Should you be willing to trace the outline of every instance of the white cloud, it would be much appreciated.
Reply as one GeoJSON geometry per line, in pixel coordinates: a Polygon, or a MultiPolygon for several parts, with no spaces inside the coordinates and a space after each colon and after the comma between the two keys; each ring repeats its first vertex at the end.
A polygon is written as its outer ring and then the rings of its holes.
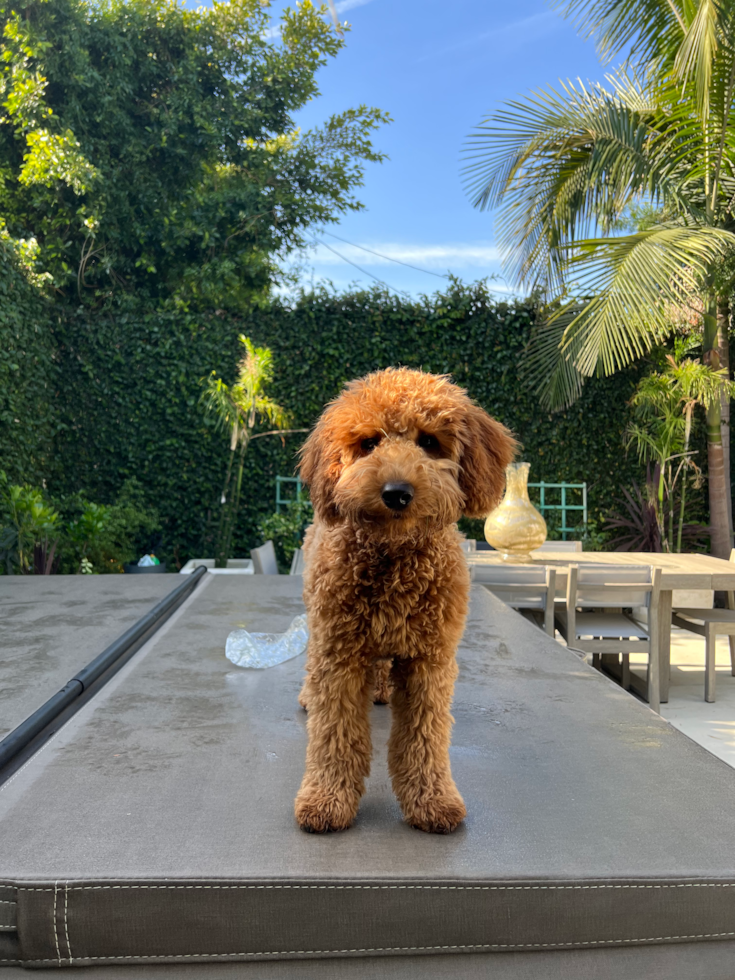
{"type": "Polygon", "coordinates": [[[366,4],[372,2],[372,0],[341,0],[335,4],[337,13],[342,13],[354,8],[365,5],[366,4]]]}
{"type": "Polygon", "coordinates": [[[324,237],[330,248],[320,245],[316,246],[309,260],[315,266],[330,265],[343,265],[342,259],[329,249],[332,248],[347,259],[367,268],[378,266],[399,268],[394,260],[434,271],[444,272],[467,268],[484,269],[499,262],[498,248],[485,243],[472,243],[420,244],[376,243],[364,242],[365,249],[324,237]]]}
{"type": "Polygon", "coordinates": [[[551,21],[557,20],[561,25],[562,19],[553,11],[545,11],[521,19],[496,26],[490,30],[468,36],[457,42],[424,55],[416,60],[416,64],[435,59],[450,52],[470,47],[482,42],[503,40],[506,50],[528,42],[534,31],[540,28],[547,28],[551,21]]]}
{"type": "MultiPolygon", "coordinates": [[[[338,15],[354,8],[362,6],[372,2],[372,0],[341,0],[335,5],[338,15]]],[[[280,24],[275,24],[266,30],[263,36],[267,39],[271,39],[280,37],[281,29],[280,24]]]]}

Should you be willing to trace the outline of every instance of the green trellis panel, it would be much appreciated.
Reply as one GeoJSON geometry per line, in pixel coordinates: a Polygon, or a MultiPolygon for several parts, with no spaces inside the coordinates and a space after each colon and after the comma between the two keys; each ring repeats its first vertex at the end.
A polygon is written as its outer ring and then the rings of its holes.
{"type": "Polygon", "coordinates": [[[551,483],[541,482],[528,484],[529,489],[540,489],[539,502],[535,505],[543,515],[551,511],[561,511],[562,520],[559,529],[562,534],[562,540],[567,540],[567,534],[582,534],[586,527],[588,515],[587,504],[587,483],[551,483]],[[581,512],[582,520],[581,524],[569,526],[566,515],[570,512],[581,512]],[[546,495],[546,490],[560,490],[560,502],[549,502],[546,495]],[[567,498],[567,491],[574,491],[580,494],[581,503],[568,503],[567,498]]]}
{"type": "MultiPolygon", "coordinates": [[[[280,512],[282,507],[296,500],[301,500],[302,494],[302,483],[300,477],[288,477],[276,476],[276,511],[280,512]],[[295,484],[296,489],[295,496],[291,496],[283,497],[282,492],[283,484],[295,484]]],[[[310,501],[306,500],[305,503],[310,505],[310,501]]]]}

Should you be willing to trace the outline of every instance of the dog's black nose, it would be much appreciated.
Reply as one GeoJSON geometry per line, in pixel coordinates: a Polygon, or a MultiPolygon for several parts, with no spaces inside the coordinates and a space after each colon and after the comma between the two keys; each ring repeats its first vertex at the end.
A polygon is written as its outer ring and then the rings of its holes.
{"type": "Polygon", "coordinates": [[[391,509],[397,511],[404,510],[410,503],[414,496],[414,489],[409,483],[387,483],[383,488],[381,496],[384,503],[391,509]]]}

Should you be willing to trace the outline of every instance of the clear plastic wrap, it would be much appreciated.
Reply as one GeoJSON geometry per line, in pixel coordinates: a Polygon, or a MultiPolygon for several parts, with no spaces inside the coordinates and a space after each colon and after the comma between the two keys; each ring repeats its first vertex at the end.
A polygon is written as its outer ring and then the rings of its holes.
{"type": "Polygon", "coordinates": [[[251,633],[243,629],[236,630],[229,634],[226,643],[226,656],[235,665],[239,667],[261,669],[277,665],[300,655],[305,651],[308,639],[308,633],[306,616],[302,615],[294,618],[285,634],[251,633]]]}

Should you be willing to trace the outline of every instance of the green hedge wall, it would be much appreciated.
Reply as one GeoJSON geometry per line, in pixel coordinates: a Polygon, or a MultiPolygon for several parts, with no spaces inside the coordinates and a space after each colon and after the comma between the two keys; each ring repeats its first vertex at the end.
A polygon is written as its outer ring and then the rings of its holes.
{"type": "Polygon", "coordinates": [[[54,344],[52,330],[52,307],[39,288],[31,282],[21,267],[16,252],[0,232],[0,467],[13,482],[40,483],[48,473],[50,465],[49,451],[59,421],[54,404],[55,381],[54,344]]]}
{"type": "MultiPolygon", "coordinates": [[[[519,379],[518,366],[535,316],[532,307],[521,303],[497,303],[480,284],[469,287],[454,285],[447,292],[415,303],[376,291],[336,294],[323,290],[305,296],[292,307],[278,302],[243,321],[216,315],[143,314],[124,308],[98,315],[84,311],[68,316],[56,331],[59,353],[58,405],[64,427],[55,437],[55,460],[49,483],[60,493],[85,487],[93,500],[110,501],[125,478],[134,474],[144,483],[164,522],[164,555],[175,562],[212,553],[212,513],[216,513],[226,461],[227,443],[198,408],[199,379],[215,369],[228,382],[233,379],[241,332],[273,350],[276,376],[270,394],[292,413],[293,426],[310,426],[347,380],[384,366],[403,365],[450,374],[484,407],[515,431],[532,466],[532,480],[589,482],[591,516],[607,508],[621,486],[640,478],[640,465],[622,451],[622,434],[628,418],[626,404],[639,373],[636,369],[589,383],[581,400],[566,412],[552,415],[541,410],[534,395],[519,379]]],[[[274,509],[275,475],[292,475],[301,436],[257,440],[248,451],[244,486],[244,506],[237,533],[236,555],[258,543],[257,522],[274,509]]]]}

